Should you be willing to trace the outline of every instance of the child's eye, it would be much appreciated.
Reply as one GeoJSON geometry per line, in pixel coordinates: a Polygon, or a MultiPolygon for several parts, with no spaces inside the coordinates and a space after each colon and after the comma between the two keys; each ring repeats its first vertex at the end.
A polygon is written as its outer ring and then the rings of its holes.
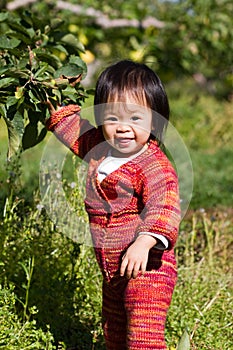
{"type": "Polygon", "coordinates": [[[117,121],[117,117],[113,116],[105,116],[104,118],[104,122],[116,122],[117,121]]]}
{"type": "Polygon", "coordinates": [[[132,116],[131,119],[133,121],[137,121],[141,119],[140,116],[134,115],[136,116],[132,116]]]}

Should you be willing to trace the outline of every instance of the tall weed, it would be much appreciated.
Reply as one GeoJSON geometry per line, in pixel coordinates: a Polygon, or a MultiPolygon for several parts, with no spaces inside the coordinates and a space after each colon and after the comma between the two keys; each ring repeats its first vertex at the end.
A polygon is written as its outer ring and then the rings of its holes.
{"type": "Polygon", "coordinates": [[[16,301],[17,297],[14,291],[14,288],[11,284],[9,287],[0,285],[0,349],[5,350],[25,349],[38,350],[51,350],[56,348],[52,345],[54,340],[52,335],[48,328],[46,331],[44,331],[38,327],[35,320],[29,321],[22,321],[18,316],[15,309],[16,301]]]}

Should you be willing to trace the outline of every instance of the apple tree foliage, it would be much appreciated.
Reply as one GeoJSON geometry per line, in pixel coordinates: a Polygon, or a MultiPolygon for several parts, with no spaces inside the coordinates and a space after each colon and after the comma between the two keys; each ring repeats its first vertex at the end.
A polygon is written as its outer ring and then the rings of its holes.
{"type": "Polygon", "coordinates": [[[113,4],[108,0],[95,1],[91,0],[81,0],[77,2],[70,0],[66,2],[62,1],[55,2],[55,9],[66,3],[64,15],[70,17],[70,23],[77,26],[77,33],[83,32],[86,37],[85,49],[92,53],[94,58],[108,63],[126,57],[149,64],[153,69],[157,71],[163,80],[167,82],[188,77],[196,81],[218,98],[231,100],[233,93],[233,55],[233,29],[232,22],[233,4],[232,0],[145,0],[141,2],[134,0],[129,1],[117,0],[113,4]],[[82,6],[82,11],[74,12],[78,7],[82,6]],[[154,24],[153,19],[159,21],[160,25],[154,24]],[[68,4],[72,4],[68,12],[68,4]],[[147,20],[148,25],[144,26],[147,20]]]}
{"type": "Polygon", "coordinates": [[[19,147],[26,149],[39,143],[46,135],[45,121],[51,111],[62,103],[77,103],[81,105],[87,96],[87,92],[80,84],[81,78],[86,74],[87,68],[79,54],[85,51],[83,46],[76,37],[68,31],[65,21],[60,18],[54,18],[49,16],[41,18],[29,12],[25,11],[18,15],[14,12],[0,12],[0,115],[4,120],[8,128],[9,144],[8,158],[12,156],[19,147]]]}

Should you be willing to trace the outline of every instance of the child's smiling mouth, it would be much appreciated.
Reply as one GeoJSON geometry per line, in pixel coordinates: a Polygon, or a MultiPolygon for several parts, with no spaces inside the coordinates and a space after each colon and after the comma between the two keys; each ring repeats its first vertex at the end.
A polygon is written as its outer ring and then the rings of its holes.
{"type": "Polygon", "coordinates": [[[134,138],[125,137],[123,138],[117,138],[116,141],[117,145],[119,145],[119,147],[126,147],[130,144],[133,139],[134,138]]]}

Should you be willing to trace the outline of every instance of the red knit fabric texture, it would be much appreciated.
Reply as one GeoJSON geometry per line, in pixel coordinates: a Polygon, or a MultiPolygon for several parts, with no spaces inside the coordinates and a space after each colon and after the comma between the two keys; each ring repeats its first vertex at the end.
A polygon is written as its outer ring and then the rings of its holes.
{"type": "Polygon", "coordinates": [[[70,104],[71,105],[61,107],[54,113],[53,113],[47,121],[46,124],[47,128],[51,131],[54,131],[54,127],[64,118],[74,114],[77,113],[79,113],[81,109],[78,105],[74,105],[70,104]]]}
{"type": "Polygon", "coordinates": [[[178,184],[177,176],[171,164],[165,155],[160,149],[155,141],[150,141],[148,149],[137,157],[131,160],[109,175],[100,183],[97,178],[97,167],[107,154],[110,146],[104,140],[101,128],[92,127],[89,122],[80,118],[79,113],[81,109],[77,106],[68,106],[62,108],[51,116],[47,123],[48,129],[55,132],[56,136],[63,142],[76,154],[89,163],[89,167],[87,180],[85,205],[89,216],[91,232],[97,260],[104,276],[103,299],[103,326],[107,350],[166,350],[164,331],[167,311],[170,304],[177,276],[175,255],[173,250],[178,234],[180,215],[178,184]],[[165,236],[169,242],[168,250],[162,251],[152,248],[149,253],[146,276],[141,275],[135,279],[127,280],[119,276],[119,270],[122,256],[128,247],[140,232],[154,232],[165,236]]]}

